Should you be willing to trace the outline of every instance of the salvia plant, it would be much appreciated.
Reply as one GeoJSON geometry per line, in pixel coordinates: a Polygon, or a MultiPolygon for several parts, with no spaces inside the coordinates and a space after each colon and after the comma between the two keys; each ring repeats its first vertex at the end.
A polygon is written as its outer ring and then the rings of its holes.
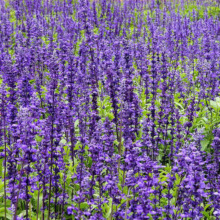
{"type": "Polygon", "coordinates": [[[220,20],[220,2],[216,0],[60,0],[0,0],[0,199],[0,219],[17,220],[48,220],[52,219],[101,220],[131,220],[177,220],[220,219],[220,20]]]}

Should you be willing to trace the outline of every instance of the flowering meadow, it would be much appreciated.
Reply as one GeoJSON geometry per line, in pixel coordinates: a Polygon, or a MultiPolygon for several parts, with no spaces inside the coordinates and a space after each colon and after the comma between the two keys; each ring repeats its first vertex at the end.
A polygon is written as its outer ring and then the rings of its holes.
{"type": "Polygon", "coordinates": [[[0,220],[53,220],[87,220],[178,220],[216,220],[220,220],[220,12],[219,1],[195,0],[73,0],[0,0],[0,220]]]}

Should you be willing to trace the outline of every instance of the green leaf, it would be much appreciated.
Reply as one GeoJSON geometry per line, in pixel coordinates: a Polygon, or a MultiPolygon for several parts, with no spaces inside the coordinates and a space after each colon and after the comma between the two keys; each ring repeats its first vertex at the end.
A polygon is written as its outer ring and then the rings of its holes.
{"type": "Polygon", "coordinates": [[[31,79],[33,80],[29,80],[30,85],[31,84],[34,84],[35,80],[36,79],[31,79]]]}
{"type": "Polygon", "coordinates": [[[210,142],[208,139],[205,139],[201,141],[202,151],[205,151],[207,148],[210,142]]]}
{"type": "Polygon", "coordinates": [[[38,135],[37,136],[36,134],[35,139],[37,142],[41,142],[43,138],[44,137],[42,137],[38,135]]]}
{"type": "Polygon", "coordinates": [[[80,208],[84,210],[88,208],[89,208],[89,206],[87,202],[84,202],[80,204],[80,208]]]}
{"type": "Polygon", "coordinates": [[[202,211],[203,215],[209,220],[210,220],[210,216],[209,216],[208,212],[204,211],[202,211]]]}
{"type": "Polygon", "coordinates": [[[112,198],[109,199],[109,203],[108,207],[109,207],[105,217],[106,217],[107,220],[110,216],[112,211],[112,198]]]}
{"type": "Polygon", "coordinates": [[[207,208],[211,206],[212,205],[208,204],[204,207],[205,212],[207,208]]]}
{"type": "Polygon", "coordinates": [[[64,145],[66,144],[66,140],[64,139],[65,138],[61,139],[60,143],[64,145]]]}
{"type": "MultiPolygon", "coordinates": [[[[0,207],[0,217],[2,217],[2,220],[5,216],[5,210],[3,206],[1,209],[0,207]]],[[[13,219],[12,214],[9,213],[7,209],[6,214],[6,218],[10,220],[13,219]]]]}

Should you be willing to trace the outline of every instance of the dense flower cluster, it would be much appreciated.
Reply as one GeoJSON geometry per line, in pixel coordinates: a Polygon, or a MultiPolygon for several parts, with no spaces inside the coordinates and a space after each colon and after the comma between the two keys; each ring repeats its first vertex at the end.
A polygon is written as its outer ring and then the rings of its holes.
{"type": "Polygon", "coordinates": [[[210,215],[220,220],[220,129],[219,125],[220,61],[220,25],[217,2],[197,1],[173,1],[99,0],[95,1],[85,0],[22,0],[0,0],[0,151],[2,168],[1,179],[4,183],[1,200],[4,212],[0,217],[11,219],[137,219],[201,219],[210,215]]]}

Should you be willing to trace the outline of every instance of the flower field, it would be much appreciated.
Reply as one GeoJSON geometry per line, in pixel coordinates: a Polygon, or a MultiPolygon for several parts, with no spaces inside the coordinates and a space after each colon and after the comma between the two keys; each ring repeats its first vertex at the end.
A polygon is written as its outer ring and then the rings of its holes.
{"type": "Polygon", "coordinates": [[[191,0],[95,0],[0,0],[0,181],[0,220],[19,220],[64,220],[152,220],[220,220],[220,12],[219,1],[191,0]]]}

